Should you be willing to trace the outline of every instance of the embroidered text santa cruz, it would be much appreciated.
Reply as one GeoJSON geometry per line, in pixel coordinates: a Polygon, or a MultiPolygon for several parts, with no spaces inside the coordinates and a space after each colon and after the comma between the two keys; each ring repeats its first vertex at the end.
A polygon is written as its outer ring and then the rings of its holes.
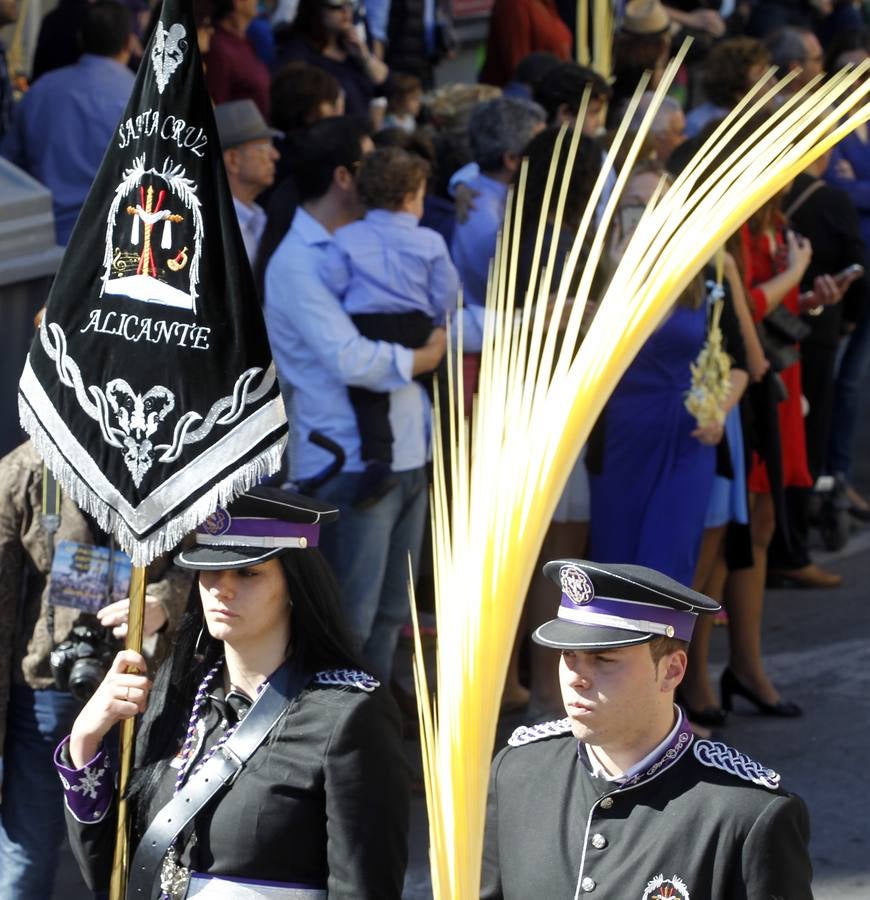
{"type": "Polygon", "coordinates": [[[123,150],[133,142],[143,137],[151,137],[158,134],[165,140],[174,142],[180,149],[188,149],[197,156],[203,157],[208,140],[203,128],[190,125],[182,118],[171,114],[161,120],[160,110],[149,109],[122,122],[118,129],[119,140],[118,147],[123,150]]]}

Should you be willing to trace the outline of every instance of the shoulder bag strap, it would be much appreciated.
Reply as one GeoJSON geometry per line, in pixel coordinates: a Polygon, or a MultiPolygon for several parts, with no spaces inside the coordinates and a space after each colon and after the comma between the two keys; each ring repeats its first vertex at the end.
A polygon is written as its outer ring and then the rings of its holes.
{"type": "Polygon", "coordinates": [[[157,814],[148,827],[137,848],[130,868],[127,893],[128,900],[151,900],[155,881],[160,871],[164,857],[172,842],[221,789],[233,783],[250,757],[265,740],[294,699],[312,677],[290,663],[286,663],[277,670],[228,741],[218,749],[199,771],[192,775],[177,794],[157,814]]]}
{"type": "MultiPolygon", "coordinates": [[[[60,526],[61,518],[61,490],[55,478],[44,462],[42,468],[41,508],[40,524],[46,536],[46,546],[50,571],[54,558],[54,538],[60,526]]],[[[55,606],[50,601],[47,605],[46,618],[46,628],[53,646],[55,640],[55,606]]]]}
{"type": "Polygon", "coordinates": [[[783,213],[786,219],[789,221],[798,210],[809,198],[814,193],[826,185],[822,179],[817,179],[811,184],[807,186],[804,190],[783,213]]]}

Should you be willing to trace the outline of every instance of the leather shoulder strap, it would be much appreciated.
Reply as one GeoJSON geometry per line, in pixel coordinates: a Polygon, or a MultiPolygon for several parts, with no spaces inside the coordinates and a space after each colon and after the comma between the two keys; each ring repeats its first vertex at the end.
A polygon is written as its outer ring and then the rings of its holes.
{"type": "Polygon", "coordinates": [[[818,179],[806,187],[803,191],[784,212],[785,217],[790,220],[792,217],[815,192],[825,186],[825,182],[821,179],[818,179]]]}
{"type": "Polygon", "coordinates": [[[148,827],[137,847],[129,872],[127,895],[128,900],[151,900],[165,855],[173,841],[221,789],[233,783],[250,757],[269,735],[293,700],[312,677],[287,662],[276,671],[233,734],[184,785],[178,793],[157,814],[148,827]]]}

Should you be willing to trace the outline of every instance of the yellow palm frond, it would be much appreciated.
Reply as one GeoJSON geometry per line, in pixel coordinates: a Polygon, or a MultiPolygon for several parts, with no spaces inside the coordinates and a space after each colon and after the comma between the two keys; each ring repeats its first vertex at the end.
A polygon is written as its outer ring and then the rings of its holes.
{"type": "MultiPolygon", "coordinates": [[[[747,141],[735,139],[778,90],[764,82],[718,127],[673,185],[646,210],[624,251],[582,343],[579,328],[609,223],[645,133],[682,59],[682,53],[670,64],[637,136],[630,139],[624,123],[607,158],[551,302],[552,248],[545,246],[543,213],[536,239],[530,284],[538,285],[517,312],[514,305],[524,178],[520,179],[491,270],[478,394],[470,426],[455,398],[462,396],[462,366],[453,365],[448,420],[436,424],[432,509],[437,628],[437,705],[431,705],[419,642],[415,662],[429,819],[432,881],[435,900],[470,900],[478,895],[487,780],[507,664],[533,568],[558,499],[592,426],[628,365],[692,279],[743,221],[833,144],[870,117],[869,84],[860,81],[868,66],[807,86],[773,112],[747,141]],[[594,213],[620,146],[630,141],[627,158],[596,227],[594,213]],[[576,272],[584,246],[590,247],[582,272],[576,272]],[[441,449],[445,431],[450,450],[446,459],[441,449]],[[580,281],[572,303],[567,294],[580,281]],[[566,322],[560,335],[552,323],[566,322]]],[[[544,210],[555,196],[558,207],[569,179],[553,163],[544,210]]],[[[623,119],[626,124],[634,114],[643,83],[623,119]]]]}

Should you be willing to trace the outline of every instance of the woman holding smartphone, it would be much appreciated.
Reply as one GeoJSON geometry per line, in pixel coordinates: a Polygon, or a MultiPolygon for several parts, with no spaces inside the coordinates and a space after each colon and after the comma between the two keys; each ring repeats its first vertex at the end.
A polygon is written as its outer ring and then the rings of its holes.
{"type": "Polygon", "coordinates": [[[369,116],[373,99],[387,92],[390,68],[368,48],[364,24],[353,22],[357,5],[353,0],[300,0],[296,16],[291,26],[276,33],[277,51],[276,70],[289,60],[296,60],[321,69],[333,76],[340,84],[345,96],[345,110],[348,115],[369,116]]]}

